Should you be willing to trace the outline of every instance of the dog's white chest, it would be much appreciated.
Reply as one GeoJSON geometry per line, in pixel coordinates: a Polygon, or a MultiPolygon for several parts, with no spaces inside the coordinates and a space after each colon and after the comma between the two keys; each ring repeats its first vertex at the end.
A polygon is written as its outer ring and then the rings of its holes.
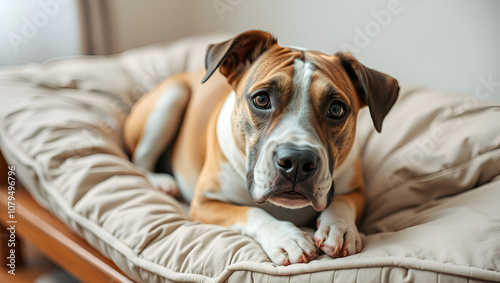
{"type": "Polygon", "coordinates": [[[220,184],[218,191],[206,191],[205,196],[211,199],[217,200],[228,203],[245,206],[257,207],[261,208],[277,219],[291,222],[298,226],[304,226],[309,224],[316,219],[319,213],[310,206],[298,209],[287,209],[267,202],[261,205],[251,198],[246,188],[246,179],[242,178],[228,162],[221,163],[221,170],[218,175],[218,180],[220,184]]]}

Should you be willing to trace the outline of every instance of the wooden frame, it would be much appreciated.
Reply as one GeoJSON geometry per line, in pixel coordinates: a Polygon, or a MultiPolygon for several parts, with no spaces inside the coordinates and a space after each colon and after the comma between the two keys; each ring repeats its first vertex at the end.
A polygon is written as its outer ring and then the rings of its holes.
{"type": "Polygon", "coordinates": [[[116,265],[93,248],[83,239],[73,232],[64,224],[35,202],[24,188],[18,183],[19,179],[16,175],[15,193],[9,195],[7,179],[9,170],[0,152],[0,228],[1,242],[0,263],[6,269],[11,247],[7,246],[11,231],[5,229],[14,223],[15,227],[16,249],[16,269],[22,264],[22,241],[29,241],[54,262],[83,282],[134,282],[118,269],[116,265]],[[8,196],[14,196],[15,210],[15,223],[9,218],[8,201],[8,196]]]}

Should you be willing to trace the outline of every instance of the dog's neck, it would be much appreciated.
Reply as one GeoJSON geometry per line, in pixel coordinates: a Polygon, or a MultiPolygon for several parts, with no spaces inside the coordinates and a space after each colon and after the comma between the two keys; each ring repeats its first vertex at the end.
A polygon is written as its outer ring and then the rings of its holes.
{"type": "Polygon", "coordinates": [[[234,141],[231,122],[232,120],[232,114],[235,103],[235,94],[233,90],[228,96],[219,114],[216,127],[218,143],[221,150],[224,155],[230,164],[238,174],[245,180],[246,178],[246,171],[247,171],[245,158],[241,155],[234,141]]]}
{"type": "Polygon", "coordinates": [[[347,169],[351,168],[357,157],[359,153],[359,146],[357,141],[357,137],[355,135],[355,138],[351,148],[346,158],[342,164],[334,170],[333,177],[334,181],[345,173],[347,169]]]}

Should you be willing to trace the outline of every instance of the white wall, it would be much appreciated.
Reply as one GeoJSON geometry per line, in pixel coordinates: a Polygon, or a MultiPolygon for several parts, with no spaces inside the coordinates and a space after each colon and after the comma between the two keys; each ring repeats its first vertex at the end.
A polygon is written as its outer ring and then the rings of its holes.
{"type": "Polygon", "coordinates": [[[360,61],[367,65],[392,75],[404,83],[419,84],[451,92],[459,92],[493,100],[500,101],[500,1],[492,0],[438,0],[399,1],[393,0],[321,0],[311,1],[285,0],[263,1],[237,0],[217,0],[213,1],[191,1],[195,22],[194,32],[204,32],[216,30],[223,30],[236,33],[251,28],[259,28],[273,32],[282,44],[297,45],[319,50],[329,54],[345,49],[351,50],[360,61]]]}
{"type": "MultiPolygon", "coordinates": [[[[500,101],[500,1],[494,0],[399,0],[212,0],[107,0],[110,7],[110,17],[112,25],[112,51],[117,52],[143,45],[175,39],[184,36],[217,31],[236,33],[255,28],[271,31],[283,45],[297,45],[319,50],[329,54],[345,49],[350,50],[364,64],[394,76],[403,83],[418,84],[446,91],[480,96],[492,100],[500,101]]],[[[41,62],[49,58],[81,53],[75,0],[0,0],[0,65],[25,63],[30,61],[41,62]],[[59,11],[49,18],[47,25],[39,28],[36,35],[19,45],[19,52],[15,52],[7,37],[8,32],[23,34],[23,18],[30,20],[38,13],[46,11],[39,3],[61,2],[59,11]]]]}
{"type": "MultiPolygon", "coordinates": [[[[120,52],[130,48],[179,38],[191,34],[196,33],[193,26],[196,21],[196,16],[191,9],[191,0],[174,0],[107,0],[108,2],[113,33],[112,36],[112,46],[113,52],[120,52]]],[[[196,1],[202,4],[204,1],[196,1]]]]}
{"type": "Polygon", "coordinates": [[[76,0],[0,0],[0,66],[9,65],[25,64],[31,62],[43,62],[51,58],[76,55],[81,53],[81,44],[79,32],[79,21],[76,0]]]}

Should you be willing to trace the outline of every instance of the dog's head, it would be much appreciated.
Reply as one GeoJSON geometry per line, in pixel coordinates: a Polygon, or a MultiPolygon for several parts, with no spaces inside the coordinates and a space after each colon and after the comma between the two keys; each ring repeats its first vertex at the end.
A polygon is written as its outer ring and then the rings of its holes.
{"type": "Polygon", "coordinates": [[[368,106],[375,128],[380,132],[384,118],[395,102],[399,91],[398,83],[394,78],[365,67],[348,53],[338,53],[332,56],[318,52],[278,46],[276,39],[269,33],[254,30],[245,32],[225,42],[209,46],[206,57],[206,75],[202,82],[207,80],[216,69],[220,70],[234,90],[236,98],[231,120],[234,141],[239,150],[247,157],[247,188],[251,197],[259,203],[267,201],[288,208],[298,208],[310,205],[318,211],[325,209],[333,199],[333,171],[343,163],[351,149],[355,138],[357,114],[361,107],[368,106]]]}

